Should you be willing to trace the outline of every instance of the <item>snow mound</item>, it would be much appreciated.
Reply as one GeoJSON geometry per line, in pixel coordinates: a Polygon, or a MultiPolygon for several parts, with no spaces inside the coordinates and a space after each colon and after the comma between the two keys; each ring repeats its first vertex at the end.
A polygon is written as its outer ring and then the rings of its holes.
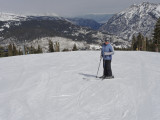
{"type": "MultiPolygon", "coordinates": [[[[143,52],[124,52],[116,51],[112,61],[112,68],[115,78],[116,79],[105,80],[101,81],[100,79],[95,78],[99,63],[100,51],[79,51],[75,52],[53,53],[34,55],[18,56],[16,57],[0,58],[0,119],[3,120],[136,120],[160,120],[160,93],[159,95],[160,87],[160,71],[159,67],[160,55],[159,53],[143,52]]],[[[102,62],[101,64],[99,75],[102,75],[102,62]]]]}

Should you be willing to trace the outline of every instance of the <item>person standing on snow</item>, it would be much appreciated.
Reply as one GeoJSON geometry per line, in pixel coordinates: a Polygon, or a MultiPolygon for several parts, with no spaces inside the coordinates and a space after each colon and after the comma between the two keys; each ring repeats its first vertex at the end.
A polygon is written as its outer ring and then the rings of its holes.
{"type": "Polygon", "coordinates": [[[100,78],[105,79],[105,78],[108,79],[114,78],[114,76],[112,74],[111,66],[112,56],[114,54],[114,50],[111,44],[110,44],[108,39],[105,39],[105,43],[103,43],[101,53],[101,59],[103,56],[103,67],[104,71],[103,72],[103,76],[100,78]]]}

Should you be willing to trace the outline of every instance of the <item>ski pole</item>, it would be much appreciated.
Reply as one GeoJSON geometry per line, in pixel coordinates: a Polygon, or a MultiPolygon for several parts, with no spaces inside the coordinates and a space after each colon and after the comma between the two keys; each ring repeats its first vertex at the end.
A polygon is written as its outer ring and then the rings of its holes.
{"type": "Polygon", "coordinates": [[[98,70],[97,72],[96,79],[98,76],[98,74],[101,62],[102,56],[100,59],[98,70]]]}

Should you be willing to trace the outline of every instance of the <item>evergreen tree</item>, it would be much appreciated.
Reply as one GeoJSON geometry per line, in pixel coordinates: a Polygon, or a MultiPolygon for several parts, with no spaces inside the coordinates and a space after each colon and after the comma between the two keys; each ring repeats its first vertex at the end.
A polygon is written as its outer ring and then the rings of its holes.
{"type": "Polygon", "coordinates": [[[18,52],[15,45],[13,43],[12,48],[12,54],[13,56],[18,55],[18,52]]]}
{"type": "Polygon", "coordinates": [[[137,46],[137,39],[135,35],[133,35],[132,40],[132,50],[136,50],[137,46]]]}
{"type": "Polygon", "coordinates": [[[155,52],[155,45],[153,41],[150,41],[149,44],[149,51],[155,52]]]}
{"type": "Polygon", "coordinates": [[[50,39],[49,42],[49,52],[54,52],[53,43],[50,39]]]}
{"type": "Polygon", "coordinates": [[[149,46],[150,48],[148,37],[146,37],[146,51],[149,51],[149,46]]]}
{"type": "Polygon", "coordinates": [[[142,46],[143,48],[142,43],[144,39],[143,35],[140,33],[139,33],[137,37],[138,46],[138,50],[142,50],[142,46]]]}
{"type": "Polygon", "coordinates": [[[13,49],[11,44],[9,44],[8,47],[8,56],[13,56],[13,49]]]}
{"type": "Polygon", "coordinates": [[[78,50],[76,44],[74,44],[72,51],[77,51],[78,50]]]}
{"type": "Polygon", "coordinates": [[[34,54],[35,53],[35,49],[31,44],[31,47],[29,49],[29,54],[34,54]]]}
{"type": "Polygon", "coordinates": [[[0,48],[0,57],[4,57],[4,49],[1,45],[0,48]]]}
{"type": "Polygon", "coordinates": [[[153,35],[153,39],[156,49],[156,51],[159,51],[160,49],[160,18],[159,18],[155,26],[155,27],[153,35]]]}
{"type": "Polygon", "coordinates": [[[143,37],[142,42],[142,50],[145,51],[146,51],[146,38],[143,37]]]}
{"type": "Polygon", "coordinates": [[[42,47],[41,49],[40,45],[38,45],[37,53],[42,53],[42,47]]]}

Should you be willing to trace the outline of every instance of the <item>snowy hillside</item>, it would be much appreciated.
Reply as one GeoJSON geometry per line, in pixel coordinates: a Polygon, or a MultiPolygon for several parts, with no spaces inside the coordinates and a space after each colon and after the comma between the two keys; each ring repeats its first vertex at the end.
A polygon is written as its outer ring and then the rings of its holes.
{"type": "MultiPolygon", "coordinates": [[[[0,120],[160,120],[160,93],[159,95],[160,88],[160,53],[142,52],[124,52],[116,51],[112,63],[112,68],[115,78],[116,79],[105,80],[101,81],[100,79],[95,78],[99,62],[100,51],[87,51],[83,52],[80,51],[76,52],[54,53],[20,56],[15,57],[1,58],[0,63],[0,120]]],[[[99,74],[102,75],[102,63],[99,74]]]]}
{"type": "Polygon", "coordinates": [[[0,12],[0,21],[16,21],[25,20],[26,18],[26,16],[24,15],[19,15],[11,13],[8,13],[0,12]]]}
{"type": "Polygon", "coordinates": [[[54,13],[39,14],[33,14],[21,15],[12,13],[0,12],[0,21],[14,21],[27,20],[25,19],[32,17],[30,16],[35,17],[33,16],[37,17],[40,16],[43,17],[41,16],[45,17],[43,16],[50,17],[48,16],[52,17],[56,17],[60,19],[61,17],[54,13]]]}
{"type": "Polygon", "coordinates": [[[154,27],[157,21],[157,20],[160,16],[160,4],[148,3],[149,2],[144,2],[141,4],[137,5],[133,5],[131,6],[125,10],[115,15],[104,25],[101,28],[102,31],[106,31],[113,34],[117,35],[122,38],[131,40],[131,39],[134,34],[136,35],[140,32],[144,35],[150,38],[152,37],[154,27]]]}

